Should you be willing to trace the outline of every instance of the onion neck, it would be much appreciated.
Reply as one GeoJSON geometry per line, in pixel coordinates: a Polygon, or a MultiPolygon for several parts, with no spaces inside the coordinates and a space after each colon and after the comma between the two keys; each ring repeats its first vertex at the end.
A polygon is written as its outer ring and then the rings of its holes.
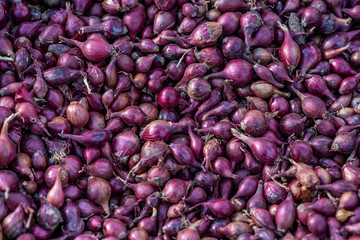
{"type": "Polygon", "coordinates": [[[231,131],[233,135],[234,136],[242,141],[246,143],[250,140],[250,137],[248,137],[245,135],[241,133],[234,128],[232,128],[231,131]]]}
{"type": "Polygon", "coordinates": [[[285,38],[290,37],[290,34],[288,29],[287,26],[278,21],[278,25],[280,29],[284,32],[285,38]]]}
{"type": "Polygon", "coordinates": [[[224,70],[220,72],[216,72],[208,75],[203,78],[207,80],[209,79],[220,78],[226,78],[225,73],[224,75],[224,70]]]}
{"type": "Polygon", "coordinates": [[[81,49],[83,44],[84,43],[73,39],[69,39],[62,36],[59,36],[60,42],[63,42],[69,45],[72,45],[77,47],[81,49]]]}
{"type": "Polygon", "coordinates": [[[183,91],[185,92],[186,90],[187,84],[190,80],[190,79],[184,76],[175,86],[174,88],[178,90],[183,91]]]}
{"type": "Polygon", "coordinates": [[[7,61],[14,62],[14,59],[11,57],[0,56],[0,61],[7,61]]]}
{"type": "Polygon", "coordinates": [[[6,135],[7,137],[8,133],[9,123],[18,116],[20,116],[20,113],[14,113],[16,114],[11,114],[9,117],[4,120],[3,125],[1,131],[1,136],[2,136],[6,135]]]}
{"type": "Polygon", "coordinates": [[[102,24],[94,24],[96,25],[89,26],[85,26],[80,28],[79,30],[79,34],[92,33],[96,32],[100,32],[104,31],[104,28],[102,24]]]}
{"type": "Polygon", "coordinates": [[[337,30],[342,30],[340,29],[345,28],[349,26],[352,22],[352,18],[350,17],[345,19],[337,17],[334,14],[334,23],[335,21],[334,25],[334,29],[337,30]]]}
{"type": "Polygon", "coordinates": [[[291,87],[291,88],[300,99],[302,101],[307,97],[299,91],[299,90],[292,86],[291,87]]]}
{"type": "Polygon", "coordinates": [[[79,135],[69,134],[61,133],[59,134],[61,138],[64,138],[74,140],[78,140],[76,139],[80,136],[79,135]]]}
{"type": "Polygon", "coordinates": [[[110,114],[110,118],[121,118],[122,114],[121,112],[111,112],[110,114]]]}

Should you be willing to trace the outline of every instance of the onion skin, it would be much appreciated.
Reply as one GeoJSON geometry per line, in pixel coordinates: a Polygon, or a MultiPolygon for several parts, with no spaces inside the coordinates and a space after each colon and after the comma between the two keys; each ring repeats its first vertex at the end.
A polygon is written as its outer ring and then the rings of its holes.
{"type": "Polygon", "coordinates": [[[200,25],[196,28],[195,28],[191,34],[187,39],[187,42],[192,45],[199,47],[208,47],[214,45],[218,38],[222,35],[223,29],[220,23],[214,22],[208,22],[200,25]]]}

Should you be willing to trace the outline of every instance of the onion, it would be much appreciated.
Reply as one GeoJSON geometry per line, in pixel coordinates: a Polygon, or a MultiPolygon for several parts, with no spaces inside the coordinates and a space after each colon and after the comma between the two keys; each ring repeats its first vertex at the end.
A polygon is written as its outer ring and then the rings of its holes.
{"type": "Polygon", "coordinates": [[[285,37],[284,41],[279,51],[279,56],[284,65],[292,71],[295,67],[296,68],[300,61],[301,53],[299,46],[296,44],[290,35],[288,28],[284,25],[280,23],[278,23],[279,26],[284,33],[285,37]]]}
{"type": "Polygon", "coordinates": [[[111,219],[106,219],[103,224],[103,230],[104,234],[108,237],[113,236],[111,237],[115,237],[118,239],[124,239],[126,236],[126,228],[124,224],[120,221],[119,220],[110,218],[111,219]]]}
{"type": "Polygon", "coordinates": [[[217,216],[221,218],[226,218],[230,216],[233,213],[234,209],[234,208],[229,200],[220,198],[213,202],[209,202],[201,203],[194,206],[202,206],[207,207],[217,216]]]}
{"type": "Polygon", "coordinates": [[[121,9],[120,0],[106,0],[102,2],[102,6],[106,12],[108,12],[110,14],[115,14],[119,13],[121,9]]]}
{"type": "Polygon", "coordinates": [[[236,59],[229,62],[226,66],[223,71],[211,74],[206,76],[205,79],[222,78],[230,79],[232,84],[239,87],[244,86],[249,83],[253,75],[252,67],[249,63],[244,60],[240,59],[236,59]]]}
{"type": "Polygon", "coordinates": [[[184,39],[190,44],[199,47],[208,47],[214,45],[215,43],[221,35],[223,31],[222,25],[220,23],[214,22],[207,22],[202,24],[195,28],[191,34],[187,37],[184,39]]]}
{"type": "Polygon", "coordinates": [[[240,25],[245,38],[245,44],[247,48],[247,51],[249,51],[250,43],[252,38],[252,34],[260,27],[261,23],[261,17],[259,13],[255,11],[249,11],[242,15],[240,19],[240,25]]]}
{"type": "Polygon", "coordinates": [[[326,108],[324,103],[320,98],[313,96],[306,96],[304,95],[296,89],[292,87],[292,90],[298,95],[302,102],[302,109],[306,116],[312,118],[321,118],[325,113],[326,115],[326,108]]]}
{"type": "Polygon", "coordinates": [[[200,240],[200,236],[197,230],[192,227],[190,227],[185,229],[184,229],[179,232],[177,236],[177,240],[182,240],[189,239],[200,240]]]}
{"type": "Polygon", "coordinates": [[[111,187],[109,183],[105,180],[101,178],[97,177],[90,177],[88,180],[87,192],[89,199],[97,204],[101,205],[107,215],[108,214],[110,213],[108,202],[110,197],[111,191],[111,187]]]}
{"type": "Polygon", "coordinates": [[[78,47],[82,52],[85,57],[89,60],[94,62],[98,62],[102,61],[111,56],[113,49],[112,51],[112,46],[104,40],[99,38],[89,39],[84,42],[81,42],[74,40],[61,37],[60,39],[66,43],[78,47]]]}
{"type": "Polygon", "coordinates": [[[275,218],[276,226],[278,231],[284,232],[291,227],[295,219],[295,207],[294,203],[293,198],[290,192],[289,192],[287,197],[278,207],[275,218]]]}
{"type": "Polygon", "coordinates": [[[61,40],[60,38],[61,36],[65,36],[65,31],[64,27],[58,24],[52,24],[45,27],[45,28],[38,37],[39,44],[42,45],[48,45],[53,43],[57,43],[61,40]]]}
{"type": "Polygon", "coordinates": [[[126,26],[129,32],[130,39],[133,40],[138,33],[140,32],[143,27],[145,23],[145,17],[146,15],[145,8],[141,5],[140,4],[138,5],[130,11],[125,14],[123,18],[124,23],[126,26]]]}
{"type": "Polygon", "coordinates": [[[79,33],[84,34],[84,33],[99,32],[103,32],[106,37],[112,38],[116,38],[123,35],[127,33],[127,29],[125,25],[120,21],[116,19],[110,19],[101,23],[92,25],[90,26],[83,26],[78,29],[79,33]]]}
{"type": "Polygon", "coordinates": [[[357,74],[354,76],[343,79],[339,87],[339,92],[342,94],[347,94],[352,93],[355,89],[357,87],[353,87],[358,84],[360,80],[360,74],[357,74]]]}
{"type": "Polygon", "coordinates": [[[24,210],[21,204],[19,204],[17,208],[11,213],[4,218],[2,225],[2,230],[5,236],[11,238],[16,238],[20,235],[25,232],[24,223],[24,210]]]}
{"type": "Polygon", "coordinates": [[[253,138],[245,136],[245,135],[238,132],[234,129],[232,129],[232,132],[234,136],[238,138],[250,147],[256,159],[260,162],[266,164],[270,164],[274,163],[274,162],[278,156],[277,148],[276,148],[275,144],[264,138],[253,138]]]}
{"type": "Polygon", "coordinates": [[[172,108],[176,106],[182,101],[183,101],[179,94],[174,88],[170,87],[165,87],[167,88],[162,89],[157,96],[157,101],[159,102],[160,106],[168,108],[172,108]]]}

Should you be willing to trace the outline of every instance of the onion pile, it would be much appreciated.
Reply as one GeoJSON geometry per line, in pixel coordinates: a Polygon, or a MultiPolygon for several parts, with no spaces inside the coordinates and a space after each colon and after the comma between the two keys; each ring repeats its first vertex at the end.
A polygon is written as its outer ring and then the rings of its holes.
{"type": "Polygon", "coordinates": [[[0,239],[31,240],[35,239],[90,240],[106,239],[153,240],[212,240],[219,239],[242,240],[252,239],[273,240],[360,239],[360,84],[360,3],[355,0],[254,0],[71,0],[0,0],[0,239]]]}

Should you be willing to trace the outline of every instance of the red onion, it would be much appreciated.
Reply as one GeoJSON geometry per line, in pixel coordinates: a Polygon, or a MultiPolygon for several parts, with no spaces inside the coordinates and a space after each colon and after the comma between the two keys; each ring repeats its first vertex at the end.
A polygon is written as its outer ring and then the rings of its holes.
{"type": "Polygon", "coordinates": [[[178,31],[180,34],[185,33],[191,33],[195,28],[199,22],[203,20],[203,17],[197,18],[185,17],[180,24],[178,31]]]}
{"type": "Polygon", "coordinates": [[[333,71],[338,74],[342,76],[351,75],[356,75],[357,73],[354,69],[353,70],[349,63],[347,63],[344,59],[340,58],[334,58],[329,61],[331,65],[333,71]]]}
{"type": "Polygon", "coordinates": [[[193,227],[189,227],[189,228],[184,229],[179,232],[177,236],[177,240],[184,240],[189,239],[200,240],[200,236],[197,230],[193,227]]]}
{"type": "Polygon", "coordinates": [[[23,207],[20,203],[17,208],[11,213],[5,217],[2,223],[2,231],[6,237],[11,238],[16,238],[20,235],[25,232],[24,221],[24,211],[23,207]]]}
{"type": "Polygon", "coordinates": [[[253,75],[252,66],[247,62],[245,60],[237,59],[238,60],[233,60],[229,62],[226,66],[223,71],[211,74],[205,77],[207,78],[205,79],[222,78],[230,79],[232,84],[239,87],[244,86],[249,83],[253,75]]]}
{"type": "Polygon", "coordinates": [[[182,127],[183,128],[180,124],[176,123],[167,122],[162,120],[156,120],[147,125],[143,130],[140,135],[142,140],[146,141],[150,140],[154,141],[157,140],[161,140],[168,141],[170,138],[172,133],[178,132],[182,131],[182,127]]]}
{"type": "Polygon", "coordinates": [[[359,20],[360,18],[358,11],[359,10],[359,6],[357,5],[356,5],[351,8],[343,8],[342,11],[347,14],[354,19],[359,20]]]}
{"type": "MultiPolygon", "coordinates": [[[[209,83],[205,80],[201,78],[192,78],[188,83],[185,90],[189,97],[195,100],[203,100],[207,98],[210,93],[211,89],[211,87],[209,83]]],[[[179,89],[183,89],[181,88],[179,87],[179,89]]]]}
{"type": "Polygon", "coordinates": [[[114,170],[112,165],[110,161],[106,159],[103,158],[99,158],[90,165],[86,167],[86,170],[92,175],[97,177],[101,177],[105,179],[108,179],[112,177],[113,176],[113,172],[114,170]]]}
{"type": "Polygon", "coordinates": [[[46,81],[56,86],[66,84],[81,76],[83,76],[83,72],[65,67],[60,66],[58,67],[50,68],[43,72],[43,76],[46,81]]]}
{"type": "Polygon", "coordinates": [[[320,76],[318,75],[312,75],[312,76],[306,79],[306,85],[310,92],[317,94],[320,94],[328,97],[332,100],[335,101],[336,99],[335,95],[327,88],[325,80],[320,76]]]}
{"type": "Polygon", "coordinates": [[[342,94],[348,94],[352,93],[355,89],[356,87],[360,80],[360,74],[357,74],[354,76],[343,79],[339,87],[339,92],[342,94]]]}
{"type": "Polygon", "coordinates": [[[255,224],[259,227],[263,227],[271,229],[275,229],[275,226],[272,217],[269,212],[265,209],[258,208],[254,208],[252,209],[251,209],[250,213],[255,224]]]}
{"type": "Polygon", "coordinates": [[[223,31],[221,24],[214,22],[207,22],[202,24],[195,28],[191,34],[184,39],[190,44],[199,47],[208,47],[214,45],[215,43],[221,35],[223,31]]]}
{"type": "Polygon", "coordinates": [[[120,0],[106,0],[102,2],[102,6],[106,12],[108,12],[110,14],[117,14],[119,13],[121,9],[120,0]]]}
{"type": "Polygon", "coordinates": [[[97,204],[101,205],[105,212],[108,214],[110,213],[108,202],[110,197],[111,192],[111,188],[109,183],[105,180],[101,178],[97,177],[90,177],[88,180],[87,192],[89,199],[97,204]]]}
{"type": "Polygon", "coordinates": [[[58,24],[52,24],[45,27],[45,28],[38,37],[39,44],[42,45],[48,45],[53,43],[57,43],[61,40],[60,38],[61,36],[65,36],[65,31],[64,27],[58,24]]]}
{"type": "Polygon", "coordinates": [[[52,187],[49,191],[47,195],[47,201],[52,205],[57,208],[60,208],[64,202],[64,194],[61,181],[61,168],[59,168],[58,171],[54,185],[52,187]]]}
{"type": "Polygon", "coordinates": [[[264,138],[253,138],[245,136],[245,135],[238,132],[234,129],[232,129],[232,132],[234,136],[238,138],[250,147],[256,159],[260,162],[266,164],[272,164],[276,160],[278,156],[278,152],[276,147],[275,144],[264,138]]]}
{"type": "Polygon", "coordinates": [[[190,182],[186,182],[180,179],[172,179],[166,183],[163,189],[163,195],[166,201],[173,203],[178,203],[181,199],[187,195],[187,192],[189,187],[191,183],[190,182]]]}
{"type": "Polygon", "coordinates": [[[130,39],[133,40],[138,33],[140,32],[143,27],[145,23],[145,18],[146,14],[145,9],[142,5],[137,5],[136,7],[131,10],[131,11],[126,13],[123,18],[124,23],[126,26],[129,32],[130,39]]]}
{"type": "Polygon", "coordinates": [[[98,62],[102,61],[111,56],[113,49],[111,45],[109,43],[102,39],[97,38],[91,39],[86,40],[85,42],[81,42],[74,40],[61,37],[61,40],[68,44],[73,45],[81,49],[82,52],[85,57],[89,60],[94,62],[98,62]]]}
{"type": "Polygon", "coordinates": [[[155,188],[149,184],[144,182],[135,184],[127,183],[126,182],[126,186],[134,191],[135,196],[139,199],[144,200],[149,196],[155,192],[156,192],[156,188],[155,188]]]}
{"type": "Polygon", "coordinates": [[[300,61],[301,53],[299,46],[294,41],[290,35],[288,28],[284,25],[280,23],[278,23],[279,26],[284,33],[285,37],[284,41],[279,51],[279,56],[284,65],[292,71],[295,67],[296,68],[300,61]]]}
{"type": "Polygon", "coordinates": [[[39,224],[47,230],[48,230],[52,231],[56,229],[59,224],[64,221],[63,220],[60,211],[56,208],[48,203],[46,200],[44,200],[38,212],[37,217],[39,224]]]}
{"type": "Polygon", "coordinates": [[[243,57],[244,55],[245,46],[243,40],[240,38],[232,36],[228,37],[223,38],[222,52],[225,57],[229,59],[233,59],[243,57]]]}
{"type": "Polygon", "coordinates": [[[293,199],[291,193],[288,193],[288,195],[286,199],[280,204],[276,213],[275,219],[277,230],[281,232],[286,232],[292,225],[295,219],[295,207],[293,199]]]}
{"type": "Polygon", "coordinates": [[[345,154],[350,154],[353,150],[355,147],[355,141],[356,141],[353,135],[353,134],[346,132],[340,132],[335,138],[331,146],[332,151],[336,151],[345,154]]]}
{"type": "Polygon", "coordinates": [[[330,184],[320,185],[316,186],[316,190],[317,189],[329,190],[334,196],[336,196],[340,197],[344,192],[349,191],[356,191],[356,185],[353,184],[355,183],[348,182],[344,180],[340,180],[330,184]]]}
{"type": "Polygon", "coordinates": [[[300,66],[299,66],[301,70],[300,75],[300,76],[304,76],[306,72],[310,69],[315,67],[321,60],[321,54],[320,50],[316,45],[316,44],[309,43],[304,45],[301,48],[301,55],[300,66]]]}
{"type": "Polygon", "coordinates": [[[71,8],[70,3],[67,3],[66,6],[67,19],[65,25],[65,30],[68,36],[72,38],[72,37],[76,36],[78,32],[81,27],[85,26],[85,24],[81,19],[74,15],[71,8]]]}
{"type": "Polygon", "coordinates": [[[109,237],[112,236],[117,238],[118,239],[124,239],[126,236],[126,228],[124,224],[120,221],[119,220],[110,218],[111,219],[106,219],[103,224],[103,231],[105,235],[105,236],[109,237]]]}
{"type": "Polygon", "coordinates": [[[201,203],[194,206],[198,206],[200,205],[206,207],[207,207],[217,216],[221,218],[226,218],[230,216],[233,213],[234,209],[234,208],[229,200],[220,198],[213,202],[209,202],[201,203]]]}
{"type": "Polygon", "coordinates": [[[147,178],[148,181],[151,185],[155,186],[160,187],[164,186],[169,179],[170,179],[170,175],[168,171],[165,167],[163,160],[159,160],[158,163],[158,165],[151,168],[148,173],[147,178]]]}
{"type": "Polygon", "coordinates": [[[325,113],[326,115],[326,109],[325,104],[320,98],[313,96],[306,96],[304,95],[299,91],[293,87],[292,86],[292,90],[298,95],[302,102],[302,109],[305,114],[307,117],[316,118],[321,118],[325,113]]]}
{"type": "Polygon", "coordinates": [[[249,11],[242,15],[240,19],[240,25],[245,38],[245,44],[247,48],[247,51],[249,51],[250,43],[252,38],[252,34],[260,27],[261,23],[261,17],[259,13],[255,11],[249,11]]]}
{"type": "Polygon", "coordinates": [[[160,106],[167,108],[172,108],[178,105],[180,102],[184,102],[177,91],[173,88],[171,87],[167,87],[163,89],[162,89],[157,96],[157,100],[160,106]]]}

